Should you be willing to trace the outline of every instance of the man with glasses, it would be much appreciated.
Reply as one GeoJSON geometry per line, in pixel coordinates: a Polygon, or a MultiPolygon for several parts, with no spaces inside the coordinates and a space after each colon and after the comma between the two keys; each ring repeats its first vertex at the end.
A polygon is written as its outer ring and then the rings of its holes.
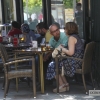
{"type": "MultiPolygon", "coordinates": [[[[67,46],[68,38],[65,33],[61,33],[60,30],[60,25],[57,23],[53,23],[49,28],[50,33],[52,36],[49,42],[50,46],[54,48],[55,49],[56,48],[61,44],[65,46],[67,46]]],[[[45,55],[43,61],[44,59],[44,76],[46,77],[47,68],[49,63],[51,62],[52,58],[52,53],[49,53],[45,55]]],[[[49,83],[50,83],[50,82],[49,81],[49,83]]]]}
{"type": "Polygon", "coordinates": [[[50,27],[49,29],[51,34],[52,34],[53,37],[50,39],[49,43],[51,46],[51,47],[55,48],[59,46],[61,44],[65,46],[67,46],[68,38],[64,32],[62,32],[64,33],[60,32],[60,27],[58,23],[53,23],[50,27]]]}

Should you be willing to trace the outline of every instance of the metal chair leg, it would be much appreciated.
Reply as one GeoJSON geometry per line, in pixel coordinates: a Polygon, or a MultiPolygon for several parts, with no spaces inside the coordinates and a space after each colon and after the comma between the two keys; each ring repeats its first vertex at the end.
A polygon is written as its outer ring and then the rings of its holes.
{"type": "Polygon", "coordinates": [[[7,96],[8,92],[10,84],[10,80],[9,78],[8,83],[7,92],[6,94],[7,96]]]}
{"type": "Polygon", "coordinates": [[[56,66],[55,64],[56,70],[56,79],[57,89],[57,93],[59,93],[59,78],[58,65],[58,60],[59,59],[55,58],[56,66]]]}
{"type": "Polygon", "coordinates": [[[4,90],[5,82],[5,76],[4,74],[4,79],[3,83],[2,90],[4,90]]]}
{"type": "Polygon", "coordinates": [[[92,73],[90,73],[92,83],[93,87],[94,91],[95,89],[95,87],[93,79],[92,73]]]}
{"type": "Polygon", "coordinates": [[[16,78],[16,90],[18,93],[18,78],[16,78]]]}
{"type": "Polygon", "coordinates": [[[7,90],[8,84],[8,79],[6,77],[5,84],[4,95],[4,100],[6,97],[7,90]]]}
{"type": "Polygon", "coordinates": [[[84,87],[85,88],[86,94],[88,94],[86,86],[84,74],[82,74],[82,78],[84,87]]]}

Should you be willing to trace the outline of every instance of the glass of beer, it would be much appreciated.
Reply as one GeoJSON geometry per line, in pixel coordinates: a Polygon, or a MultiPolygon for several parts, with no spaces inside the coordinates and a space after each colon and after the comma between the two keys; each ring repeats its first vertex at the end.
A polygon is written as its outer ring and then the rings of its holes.
{"type": "Polygon", "coordinates": [[[41,51],[46,51],[46,48],[44,43],[42,43],[40,44],[41,48],[41,51]]]}
{"type": "Polygon", "coordinates": [[[50,50],[50,44],[48,43],[46,43],[46,49],[49,50],[50,50]]]}

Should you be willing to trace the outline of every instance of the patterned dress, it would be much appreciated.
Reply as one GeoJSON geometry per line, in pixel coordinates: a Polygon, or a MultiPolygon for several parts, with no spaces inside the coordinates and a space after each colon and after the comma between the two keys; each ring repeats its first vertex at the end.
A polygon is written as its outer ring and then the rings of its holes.
{"type": "MultiPolygon", "coordinates": [[[[75,72],[77,68],[81,68],[82,64],[80,61],[69,58],[65,59],[64,59],[58,62],[60,63],[58,64],[59,66],[58,65],[59,69],[63,68],[61,67],[64,66],[64,72],[66,76],[70,77],[74,76],[75,72]]],[[[84,44],[80,38],[77,34],[72,34],[71,36],[75,37],[77,39],[77,43],[75,45],[75,52],[73,56],[71,57],[82,58],[83,58],[84,50],[84,44]]],[[[51,61],[53,62],[50,62],[49,66],[48,64],[46,79],[50,80],[50,79],[54,78],[55,74],[56,76],[55,69],[55,61],[51,61]]]]}

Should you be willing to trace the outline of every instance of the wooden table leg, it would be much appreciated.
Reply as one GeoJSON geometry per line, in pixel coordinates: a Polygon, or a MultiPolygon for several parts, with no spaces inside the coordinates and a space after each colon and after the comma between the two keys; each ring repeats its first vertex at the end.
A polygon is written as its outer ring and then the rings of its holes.
{"type": "Polygon", "coordinates": [[[41,93],[44,93],[44,79],[43,66],[43,54],[41,54],[43,53],[39,54],[40,58],[40,75],[41,87],[41,93]]]}

